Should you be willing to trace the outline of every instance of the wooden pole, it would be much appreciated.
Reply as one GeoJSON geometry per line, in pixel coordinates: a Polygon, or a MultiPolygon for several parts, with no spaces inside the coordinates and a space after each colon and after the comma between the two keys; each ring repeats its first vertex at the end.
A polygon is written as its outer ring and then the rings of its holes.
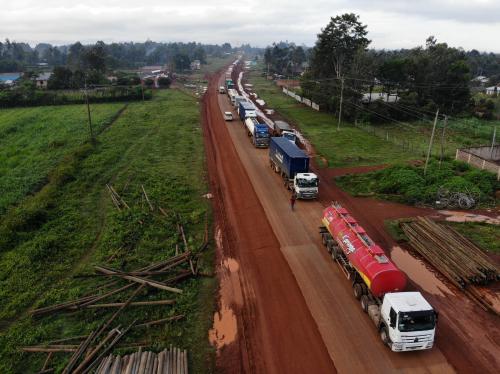
{"type": "Polygon", "coordinates": [[[342,116],[342,111],[343,99],[344,83],[344,79],[342,76],[341,81],[341,93],[340,97],[339,114],[338,120],[337,131],[341,130],[340,129],[341,122],[342,116]]]}
{"type": "Polygon", "coordinates": [[[439,112],[439,108],[436,112],[435,118],[432,131],[428,149],[427,154],[426,160],[424,168],[424,175],[426,175],[426,173],[430,156],[433,142],[434,138],[435,131],[437,123],[439,112]]]}
{"type": "Polygon", "coordinates": [[[445,133],[448,121],[448,116],[446,115],[445,114],[444,121],[441,137],[441,148],[439,165],[440,167],[444,156],[444,149],[445,137],[445,133]]]}

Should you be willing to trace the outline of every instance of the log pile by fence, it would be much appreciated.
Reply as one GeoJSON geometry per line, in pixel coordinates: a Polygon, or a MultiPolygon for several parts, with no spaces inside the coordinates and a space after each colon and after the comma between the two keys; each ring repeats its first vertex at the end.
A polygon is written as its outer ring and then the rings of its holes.
{"type": "Polygon", "coordinates": [[[428,218],[418,217],[415,221],[401,223],[402,229],[408,238],[411,246],[452,283],[461,289],[485,309],[495,311],[492,306],[476,286],[487,285],[500,279],[500,270],[479,247],[450,227],[436,223],[428,218]]]}
{"type": "Polygon", "coordinates": [[[158,353],[147,351],[139,351],[129,355],[123,356],[119,356],[110,355],[104,358],[96,370],[95,374],[123,374],[127,373],[154,374],[188,374],[188,354],[186,350],[182,350],[173,346],[158,353]]]}

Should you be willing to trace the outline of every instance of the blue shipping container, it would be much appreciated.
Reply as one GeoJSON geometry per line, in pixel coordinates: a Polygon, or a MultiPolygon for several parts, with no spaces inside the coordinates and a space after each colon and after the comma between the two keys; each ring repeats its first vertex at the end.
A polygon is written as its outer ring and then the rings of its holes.
{"type": "Polygon", "coordinates": [[[269,148],[269,156],[271,160],[277,164],[289,179],[293,179],[296,173],[305,173],[309,172],[309,157],[291,141],[282,137],[272,137],[269,148]]]}

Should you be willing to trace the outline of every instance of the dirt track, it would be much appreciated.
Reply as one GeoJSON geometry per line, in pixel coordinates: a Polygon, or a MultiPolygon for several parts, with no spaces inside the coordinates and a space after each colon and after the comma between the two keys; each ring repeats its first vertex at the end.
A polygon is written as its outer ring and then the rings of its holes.
{"type": "MultiPolygon", "coordinates": [[[[212,79],[205,100],[207,147],[209,167],[213,189],[216,194],[217,221],[222,232],[221,249],[221,310],[230,315],[229,321],[236,320],[238,334],[220,350],[219,367],[234,372],[238,362],[244,363],[237,368],[246,372],[302,372],[321,373],[335,370],[324,355],[328,353],[338,372],[452,372],[454,368],[462,372],[496,370],[497,358],[490,356],[498,347],[494,342],[495,325],[485,324],[493,330],[490,337],[484,335],[484,325],[480,322],[469,328],[445,314],[440,320],[438,347],[431,351],[394,354],[381,344],[375,330],[352,295],[348,283],[321,246],[317,232],[321,208],[333,198],[340,200],[349,207],[374,239],[385,248],[393,248],[392,254],[411,279],[417,279],[423,289],[444,307],[451,300],[440,290],[449,288],[436,278],[421,283],[422,274],[435,276],[416,260],[397,247],[384,229],[382,217],[393,218],[423,213],[416,209],[384,204],[368,199],[354,199],[336,188],[323,183],[320,202],[299,202],[295,213],[290,212],[288,205],[288,194],[278,177],[267,166],[267,150],[258,150],[251,146],[239,120],[226,125],[221,116],[221,110],[231,110],[226,95],[216,95],[217,79],[212,79]],[[296,305],[281,301],[271,302],[273,297],[284,298],[279,291],[270,294],[277,286],[286,290],[288,296],[301,301],[296,305]],[[238,263],[238,271],[232,271],[225,257],[234,257],[238,263]],[[468,339],[484,344],[486,348],[470,352],[471,344],[468,339]],[[293,357],[299,357],[294,366],[282,367],[293,357]],[[303,334],[311,340],[304,343],[296,337],[303,334]],[[265,251],[251,250],[253,245],[264,247],[265,251]],[[273,318],[287,321],[281,327],[273,318]],[[305,319],[299,319],[291,314],[300,313],[305,319]],[[295,343],[285,347],[284,343],[290,339],[295,343]],[[472,334],[473,328],[480,328],[479,333],[472,334]],[[301,348],[293,352],[286,349],[296,349],[299,343],[301,348]],[[464,352],[460,358],[454,351],[464,352]],[[317,358],[309,360],[311,354],[317,358]]],[[[475,308],[464,301],[464,310],[474,316],[475,308]]]]}
{"type": "Polygon", "coordinates": [[[232,143],[220,110],[215,92],[218,79],[211,79],[208,93],[204,100],[204,130],[211,189],[213,194],[217,231],[216,235],[219,247],[219,274],[221,281],[220,309],[217,326],[223,330],[210,333],[214,342],[219,345],[220,355],[217,368],[222,372],[233,373],[243,372],[254,373],[332,373],[336,372],[298,286],[281,252],[280,247],[232,143]],[[233,340],[224,341],[226,334],[234,334],[234,328],[238,331],[233,340]]]}

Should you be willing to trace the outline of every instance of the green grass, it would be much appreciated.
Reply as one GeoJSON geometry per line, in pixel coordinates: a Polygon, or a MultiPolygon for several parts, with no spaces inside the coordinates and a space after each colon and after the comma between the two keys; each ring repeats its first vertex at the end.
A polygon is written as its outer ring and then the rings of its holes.
{"type": "Polygon", "coordinates": [[[432,205],[438,199],[437,192],[442,188],[454,193],[459,192],[473,194],[481,206],[492,206],[496,205],[495,193],[499,186],[495,175],[486,171],[475,169],[462,162],[445,160],[440,166],[438,160],[432,159],[425,175],[423,165],[416,166],[408,165],[394,165],[382,170],[368,173],[346,175],[336,178],[336,182],[339,186],[355,196],[373,196],[402,203],[417,205],[423,204],[432,205]]]}
{"type": "Polygon", "coordinates": [[[310,108],[298,103],[293,99],[283,94],[280,88],[260,75],[259,70],[251,70],[248,79],[254,85],[254,89],[261,98],[265,100],[269,108],[273,108],[290,122],[298,126],[300,130],[314,146],[318,155],[327,158],[329,167],[341,167],[365,165],[375,165],[408,161],[416,158],[414,154],[407,152],[402,148],[353,126],[347,123],[342,124],[340,131],[337,131],[337,120],[332,114],[314,111],[310,108]]]}
{"type": "MultiPolygon", "coordinates": [[[[207,190],[204,167],[204,155],[198,108],[194,99],[177,90],[159,91],[151,102],[130,104],[114,124],[101,133],[94,145],[86,143],[68,152],[48,173],[48,184],[32,197],[25,198],[16,209],[8,211],[0,228],[7,234],[9,227],[16,227],[16,232],[4,240],[0,258],[0,300],[0,373],[34,372],[40,369],[45,358],[44,354],[24,354],[19,351],[19,346],[36,344],[53,339],[86,334],[112,315],[112,310],[85,310],[70,314],[61,314],[34,320],[26,314],[29,309],[71,300],[89,293],[105,281],[101,278],[74,278],[73,275],[93,273],[93,265],[106,263],[110,267],[132,270],[173,255],[178,238],[174,212],[181,215],[191,248],[197,248],[203,240],[205,218],[209,211],[209,204],[202,196],[207,190]],[[131,207],[130,211],[116,211],[105,188],[105,183],[111,183],[131,207]],[[157,213],[150,213],[141,196],[141,184],[145,187],[152,202],[168,211],[167,219],[157,213]],[[119,256],[107,263],[107,259],[118,250],[119,256]]],[[[128,309],[116,319],[116,324],[126,325],[136,318],[141,321],[158,319],[177,314],[186,314],[185,320],[148,329],[133,331],[125,337],[125,342],[150,341],[154,350],[172,344],[189,350],[192,373],[209,372],[213,369],[214,352],[208,341],[207,332],[211,325],[214,307],[216,280],[208,276],[184,281],[178,285],[184,292],[176,298],[176,305],[164,307],[136,307],[128,309]]],[[[213,249],[210,245],[208,250],[202,254],[202,270],[212,273],[213,249]]],[[[171,298],[172,294],[147,290],[138,299],[158,299],[171,298]]],[[[53,363],[57,372],[61,370],[69,354],[55,354],[53,363]]],[[[108,300],[123,301],[131,294],[124,293],[108,300]]]]}
{"type": "MultiPolygon", "coordinates": [[[[387,140],[393,143],[407,148],[416,155],[425,155],[427,151],[433,125],[430,121],[420,121],[406,122],[401,124],[393,123],[388,123],[373,125],[365,123],[360,123],[359,127],[365,131],[387,140]]],[[[500,125],[500,121],[492,121],[482,120],[475,118],[455,118],[449,120],[445,132],[444,140],[443,144],[444,156],[454,157],[457,148],[461,148],[480,145],[485,145],[491,143],[494,127],[500,125]]],[[[444,121],[440,120],[437,125],[432,150],[432,155],[438,156],[441,152],[441,148],[442,130],[444,125],[444,121]]]]}
{"type": "Polygon", "coordinates": [[[500,227],[497,225],[483,223],[465,222],[467,223],[445,222],[447,224],[466,237],[483,249],[489,252],[500,254],[500,227]]]}
{"type": "MultiPolygon", "coordinates": [[[[68,151],[82,144],[89,137],[87,117],[87,110],[85,105],[70,105],[64,106],[6,109],[0,109],[0,218],[8,207],[16,203],[29,193],[36,191],[41,185],[45,184],[49,171],[57,165],[68,151]]],[[[92,108],[93,127],[96,132],[101,131],[112,119],[124,104],[94,104],[92,108]]]]}

